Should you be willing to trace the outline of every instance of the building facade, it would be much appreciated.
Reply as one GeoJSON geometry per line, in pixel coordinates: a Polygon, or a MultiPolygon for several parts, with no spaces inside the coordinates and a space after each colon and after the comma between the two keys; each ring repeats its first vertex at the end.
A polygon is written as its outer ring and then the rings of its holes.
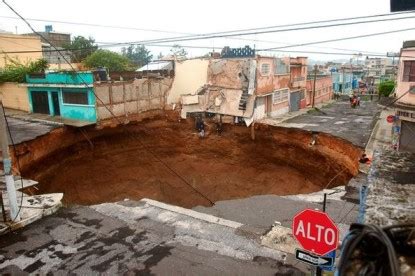
{"type": "Polygon", "coordinates": [[[40,38],[35,36],[17,35],[4,33],[0,33],[0,68],[4,68],[7,64],[11,64],[13,60],[17,60],[19,62],[24,64],[33,61],[35,61],[42,58],[42,46],[40,38]]]}
{"type": "Polygon", "coordinates": [[[315,105],[316,104],[322,103],[330,101],[333,97],[333,92],[332,77],[329,75],[317,75],[315,81],[313,75],[309,75],[307,79],[306,90],[306,98],[305,96],[307,106],[313,105],[313,100],[315,105]],[[313,96],[314,93],[314,98],[313,96]]]}
{"type": "Polygon", "coordinates": [[[332,72],[331,76],[332,78],[333,92],[335,93],[344,94],[348,94],[352,93],[353,87],[353,83],[356,82],[356,87],[357,85],[357,81],[353,81],[355,80],[352,73],[344,72],[332,72]]]}
{"type": "Polygon", "coordinates": [[[400,59],[397,77],[397,85],[395,91],[397,99],[398,99],[395,106],[396,110],[396,115],[394,119],[393,132],[394,147],[404,151],[415,152],[415,41],[405,41],[400,53],[400,59]]]}
{"type": "Polygon", "coordinates": [[[30,112],[35,113],[48,114],[51,116],[58,116],[65,119],[95,123],[97,120],[95,105],[96,101],[93,90],[94,79],[92,72],[51,72],[46,74],[28,75],[26,78],[28,90],[29,106],[30,112]]]}

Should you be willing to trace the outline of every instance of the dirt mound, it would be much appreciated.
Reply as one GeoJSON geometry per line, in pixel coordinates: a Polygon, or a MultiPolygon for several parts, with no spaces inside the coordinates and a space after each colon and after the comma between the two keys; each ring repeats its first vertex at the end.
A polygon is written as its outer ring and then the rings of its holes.
{"type": "Polygon", "coordinates": [[[338,175],[331,185],[343,185],[357,172],[357,158],[360,152],[349,143],[320,133],[314,146],[309,145],[315,135],[304,131],[257,125],[255,133],[255,141],[251,141],[250,130],[243,126],[226,125],[221,136],[209,131],[215,127],[208,127],[208,134],[203,140],[199,138],[192,121],[174,121],[163,119],[156,119],[141,122],[135,125],[127,125],[128,132],[120,128],[105,131],[105,135],[92,140],[93,147],[87,142],[78,143],[36,162],[26,170],[26,175],[40,181],[40,193],[63,192],[66,203],[73,203],[86,205],[130,199],[140,199],[145,197],[186,207],[209,204],[216,201],[265,194],[287,195],[317,191],[329,183],[332,178],[338,175]]]}

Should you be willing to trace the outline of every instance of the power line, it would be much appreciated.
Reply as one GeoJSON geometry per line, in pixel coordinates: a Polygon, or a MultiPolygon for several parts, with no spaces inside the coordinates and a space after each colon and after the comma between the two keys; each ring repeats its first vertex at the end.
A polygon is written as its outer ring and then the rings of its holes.
{"type": "Polygon", "coordinates": [[[237,33],[221,34],[220,32],[210,35],[198,35],[192,36],[176,37],[147,40],[139,41],[125,42],[121,43],[113,44],[113,46],[123,46],[133,44],[158,43],[178,42],[200,40],[216,38],[221,38],[230,37],[251,35],[272,33],[287,32],[304,30],[325,28],[341,26],[345,26],[359,24],[378,22],[397,20],[415,18],[415,15],[410,17],[396,18],[375,20],[371,21],[363,21],[344,23],[335,24],[327,25],[321,25],[305,27],[272,30],[253,32],[241,32],[237,33]]]}
{"type": "MultiPolygon", "coordinates": [[[[124,129],[128,133],[140,143],[146,151],[147,151],[158,161],[166,167],[170,171],[186,184],[189,187],[212,205],[215,203],[206,196],[194,187],[189,183],[179,174],[168,165],[155,155],[150,149],[146,148],[142,141],[135,136],[131,135],[125,127],[124,129]]],[[[6,6],[26,23],[33,32],[43,38],[47,42],[54,48],[55,48],[67,64],[71,67],[72,71],[76,71],[72,64],[68,61],[64,55],[47,39],[39,33],[35,31],[33,27],[16,11],[4,0],[2,1],[6,6]]],[[[97,100],[103,104],[103,105],[109,112],[114,119],[117,120],[120,125],[123,125],[123,123],[113,112],[102,100],[95,92],[93,89],[92,91],[97,100]]],[[[84,84],[87,89],[88,85],[84,79],[79,75],[80,80],[84,84]]]]}
{"type": "Polygon", "coordinates": [[[306,46],[317,44],[334,42],[348,40],[376,36],[401,32],[413,30],[415,30],[415,28],[407,28],[405,29],[401,29],[383,32],[374,33],[361,35],[348,37],[332,39],[328,40],[319,41],[303,43],[289,46],[274,47],[274,48],[259,49],[256,51],[266,51],[283,49],[288,48],[306,46]]]}
{"type": "MultiPolygon", "coordinates": [[[[142,31],[164,33],[176,34],[191,35],[199,35],[228,34],[228,33],[270,29],[297,26],[314,24],[334,22],[344,21],[373,18],[380,17],[386,17],[414,13],[414,11],[405,11],[401,12],[390,13],[351,17],[332,19],[294,23],[278,25],[261,27],[242,29],[231,30],[219,32],[214,32],[202,34],[196,34],[164,30],[156,29],[136,28],[138,27],[124,26],[112,25],[92,23],[65,21],[45,19],[28,18],[25,20],[34,21],[45,22],[75,25],[96,27],[105,28],[110,28],[142,31]]],[[[0,16],[0,18],[16,19],[20,19],[19,17],[7,16],[0,16]]]]}

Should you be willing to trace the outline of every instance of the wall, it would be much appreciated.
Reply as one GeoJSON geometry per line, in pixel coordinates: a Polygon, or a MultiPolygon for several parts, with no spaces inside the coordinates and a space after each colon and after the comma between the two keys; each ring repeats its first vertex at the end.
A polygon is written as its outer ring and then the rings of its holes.
{"type": "Polygon", "coordinates": [[[4,68],[6,64],[9,64],[8,58],[14,59],[18,59],[20,62],[25,63],[36,60],[42,58],[42,52],[41,42],[38,37],[28,36],[9,34],[0,34],[0,68],[4,68]],[[11,54],[4,54],[1,52],[14,52],[17,51],[39,51],[39,52],[11,54]]]}
{"type": "MultiPolygon", "coordinates": [[[[397,82],[396,93],[398,98],[401,96],[411,88],[409,87],[415,86],[415,82],[402,82],[403,76],[404,65],[403,61],[408,60],[415,60],[415,48],[405,48],[407,49],[402,49],[401,54],[401,56],[414,56],[414,58],[406,57],[401,57],[399,64],[399,68],[397,78],[397,82]]],[[[398,100],[398,103],[410,105],[415,105],[415,94],[407,93],[407,94],[402,97],[402,98],[398,100]]]]}
{"type": "MultiPolygon", "coordinates": [[[[333,91],[332,79],[331,76],[317,76],[316,81],[315,96],[314,98],[315,104],[321,103],[329,101],[332,97],[333,91]]],[[[307,80],[307,84],[306,87],[307,91],[305,99],[306,101],[306,105],[311,105],[312,103],[313,92],[314,80],[312,75],[311,78],[307,80]]]]}
{"type": "Polygon", "coordinates": [[[18,83],[14,83],[8,82],[0,85],[0,93],[2,101],[4,107],[29,112],[30,110],[28,95],[27,88],[19,85],[18,83]]]}
{"type": "Polygon", "coordinates": [[[194,95],[199,88],[208,83],[207,75],[209,63],[209,59],[190,59],[192,60],[179,61],[175,61],[175,77],[171,88],[168,94],[167,100],[167,104],[180,103],[180,95],[192,94],[194,95]]]}
{"type": "Polygon", "coordinates": [[[246,58],[242,58],[238,59],[236,58],[234,59],[214,59],[210,61],[208,71],[208,83],[211,85],[225,88],[230,89],[247,89],[249,82],[249,77],[250,59],[246,58]]]}
{"type": "Polygon", "coordinates": [[[94,89],[96,94],[103,102],[97,100],[97,119],[100,123],[106,120],[112,119],[114,114],[117,117],[123,117],[132,119],[143,112],[153,110],[164,110],[166,103],[166,97],[171,87],[173,80],[169,78],[151,78],[147,79],[137,79],[133,81],[127,81],[107,83],[94,83],[94,89]],[[110,113],[107,108],[111,109],[110,113]]]}
{"type": "MultiPolygon", "coordinates": [[[[258,62],[257,73],[256,96],[262,96],[271,94],[275,90],[284,88],[288,88],[290,80],[290,73],[277,75],[275,71],[275,65],[276,59],[272,57],[264,57],[258,56],[257,61],[258,62]],[[261,74],[261,68],[264,63],[270,64],[270,70],[269,74],[265,75],[261,74]]],[[[288,63],[290,61],[287,59],[283,59],[288,63]]]]}

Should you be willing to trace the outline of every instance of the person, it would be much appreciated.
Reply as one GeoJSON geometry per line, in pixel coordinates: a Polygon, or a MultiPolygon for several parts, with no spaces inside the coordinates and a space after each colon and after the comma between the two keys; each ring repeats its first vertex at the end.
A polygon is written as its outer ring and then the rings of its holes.
{"type": "Polygon", "coordinates": [[[365,164],[369,164],[370,162],[370,160],[365,153],[363,153],[359,160],[360,163],[365,164]]]}
{"type": "Polygon", "coordinates": [[[205,136],[205,128],[203,120],[200,118],[197,120],[196,127],[199,133],[199,137],[202,138],[205,136]]]}

